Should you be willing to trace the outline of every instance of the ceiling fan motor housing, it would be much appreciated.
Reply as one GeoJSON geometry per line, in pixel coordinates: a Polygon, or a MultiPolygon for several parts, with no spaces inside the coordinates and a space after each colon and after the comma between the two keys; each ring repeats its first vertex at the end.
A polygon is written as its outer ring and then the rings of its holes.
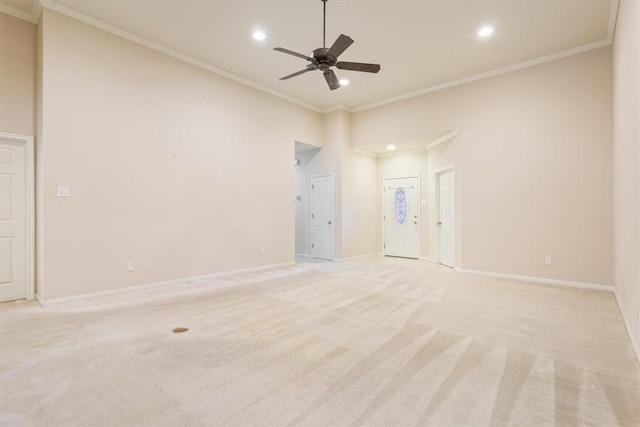
{"type": "MultiPolygon", "coordinates": [[[[342,70],[348,70],[372,73],[377,73],[380,69],[380,65],[364,63],[338,61],[338,57],[355,41],[349,37],[343,34],[339,36],[330,48],[326,48],[325,40],[326,28],[326,7],[323,8],[323,47],[314,50],[311,57],[291,50],[280,47],[273,48],[274,50],[309,61],[309,63],[304,69],[280,78],[280,80],[286,80],[314,70],[321,70],[330,89],[334,90],[340,87],[339,81],[331,67],[335,67],[342,70]]],[[[327,0],[322,0],[325,6],[327,0]]]]}
{"type": "Polygon", "coordinates": [[[337,61],[337,58],[333,56],[328,54],[329,48],[318,48],[313,51],[313,58],[318,62],[317,68],[323,71],[327,70],[331,67],[336,65],[337,61]]]}

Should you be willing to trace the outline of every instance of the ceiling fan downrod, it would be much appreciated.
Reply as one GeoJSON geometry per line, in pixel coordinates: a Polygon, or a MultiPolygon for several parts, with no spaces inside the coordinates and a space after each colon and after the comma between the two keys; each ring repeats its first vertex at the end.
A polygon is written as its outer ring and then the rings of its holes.
{"type": "Polygon", "coordinates": [[[322,0],[323,4],[323,48],[326,48],[326,4],[327,0],[322,0]]]}
{"type": "Polygon", "coordinates": [[[335,67],[342,70],[347,70],[371,73],[377,73],[380,69],[380,64],[375,64],[339,61],[338,57],[355,41],[348,36],[341,34],[336,40],[330,48],[326,48],[326,4],[327,0],[321,0],[323,3],[323,47],[315,49],[310,56],[280,47],[273,48],[274,50],[306,60],[308,63],[304,69],[280,78],[280,80],[287,80],[305,73],[317,70],[322,71],[325,79],[330,89],[333,90],[338,89],[341,85],[335,73],[331,68],[335,67]]]}

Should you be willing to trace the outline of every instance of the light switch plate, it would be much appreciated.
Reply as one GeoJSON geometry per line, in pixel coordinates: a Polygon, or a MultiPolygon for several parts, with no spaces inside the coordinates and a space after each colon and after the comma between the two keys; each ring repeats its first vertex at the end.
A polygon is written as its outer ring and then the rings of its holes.
{"type": "Polygon", "coordinates": [[[57,190],[57,196],[60,197],[71,197],[71,188],[69,187],[58,187],[57,190]]]}

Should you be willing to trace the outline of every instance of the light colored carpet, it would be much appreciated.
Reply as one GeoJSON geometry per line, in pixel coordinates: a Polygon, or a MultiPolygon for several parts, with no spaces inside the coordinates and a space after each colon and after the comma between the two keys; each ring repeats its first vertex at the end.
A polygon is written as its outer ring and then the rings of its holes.
{"type": "Polygon", "coordinates": [[[486,426],[490,425],[559,426],[588,425],[640,425],[640,371],[612,293],[522,283],[458,273],[426,262],[387,258],[373,258],[347,263],[308,263],[251,274],[230,275],[204,281],[45,307],[27,302],[0,304],[0,423],[7,426],[30,425],[52,426],[181,425],[259,426],[382,425],[486,426]],[[177,335],[170,331],[181,325],[190,331],[177,335]]]}

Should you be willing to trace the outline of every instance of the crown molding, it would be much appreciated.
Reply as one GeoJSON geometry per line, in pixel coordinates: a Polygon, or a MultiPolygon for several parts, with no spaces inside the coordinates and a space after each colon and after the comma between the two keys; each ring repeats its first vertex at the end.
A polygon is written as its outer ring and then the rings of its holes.
{"type": "Polygon", "coordinates": [[[442,144],[451,140],[459,135],[459,129],[454,129],[440,137],[422,146],[404,150],[397,150],[380,153],[373,152],[362,147],[353,147],[354,152],[372,157],[379,158],[392,157],[402,155],[418,153],[428,151],[442,144]]]}
{"type": "Polygon", "coordinates": [[[92,17],[56,2],[52,0],[41,0],[42,7],[49,9],[77,20],[89,25],[131,41],[190,64],[231,80],[305,108],[319,113],[323,112],[320,108],[256,83],[232,73],[224,70],[202,61],[130,32],[92,17]]]}
{"type": "Polygon", "coordinates": [[[35,0],[32,9],[30,13],[25,12],[14,8],[3,3],[0,3],[0,12],[7,14],[12,16],[29,22],[34,24],[38,24],[41,12],[41,5],[39,0],[35,0]]]}
{"type": "Polygon", "coordinates": [[[611,0],[607,32],[607,37],[601,40],[573,48],[518,63],[508,66],[488,71],[488,72],[477,74],[460,79],[429,87],[420,90],[389,98],[352,108],[351,112],[355,113],[419,96],[495,76],[568,57],[613,44],[615,33],[615,29],[619,7],[619,0],[611,0]]]}
{"type": "Polygon", "coordinates": [[[343,104],[339,104],[334,106],[323,109],[320,112],[323,114],[325,114],[337,111],[345,111],[351,113],[353,109],[349,106],[343,104]]]}
{"type": "Polygon", "coordinates": [[[425,149],[430,150],[443,143],[447,142],[452,139],[458,136],[459,134],[459,130],[455,129],[432,142],[427,145],[425,149]]]}
{"type": "Polygon", "coordinates": [[[607,39],[611,45],[612,44],[615,36],[615,29],[617,21],[617,17],[619,8],[619,0],[611,0],[610,10],[609,15],[609,19],[607,35],[607,39]]]}
{"type": "Polygon", "coordinates": [[[564,58],[611,45],[611,42],[607,39],[603,39],[598,41],[533,59],[477,74],[466,77],[423,89],[357,107],[352,109],[354,113],[409,99],[461,85],[523,69],[564,58]]]}
{"type": "Polygon", "coordinates": [[[232,73],[219,68],[117,27],[77,11],[52,0],[39,0],[34,3],[34,7],[30,15],[0,3],[0,11],[24,20],[37,24],[41,14],[42,6],[144,46],[234,81],[321,114],[342,110],[351,113],[356,113],[465,84],[538,65],[611,45],[615,35],[615,29],[620,0],[611,0],[607,33],[606,38],[595,42],[503,67],[425,88],[393,97],[354,107],[341,104],[325,108],[319,107],[261,85],[232,73]]]}

